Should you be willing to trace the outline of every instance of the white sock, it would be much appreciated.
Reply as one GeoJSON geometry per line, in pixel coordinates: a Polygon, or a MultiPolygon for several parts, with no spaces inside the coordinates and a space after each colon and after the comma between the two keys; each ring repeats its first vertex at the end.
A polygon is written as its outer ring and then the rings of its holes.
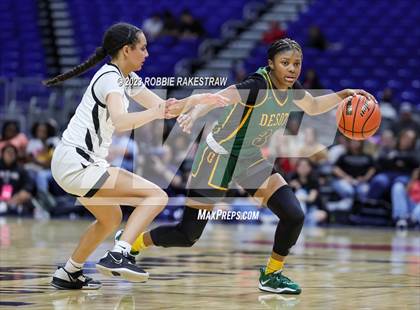
{"type": "Polygon", "coordinates": [[[113,247],[112,252],[117,252],[122,253],[126,255],[131,252],[131,245],[124,241],[120,240],[116,242],[114,248],[113,247]]]}
{"type": "Polygon", "coordinates": [[[73,273],[81,270],[83,266],[83,263],[78,263],[74,261],[70,258],[69,259],[64,267],[65,270],[70,273],[73,273]]]}

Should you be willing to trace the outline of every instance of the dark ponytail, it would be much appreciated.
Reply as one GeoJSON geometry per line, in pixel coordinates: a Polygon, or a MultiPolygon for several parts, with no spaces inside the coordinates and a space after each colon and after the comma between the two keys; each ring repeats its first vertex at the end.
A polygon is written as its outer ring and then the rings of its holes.
{"type": "Polygon", "coordinates": [[[43,81],[43,84],[47,86],[53,86],[73,77],[77,76],[83,73],[103,60],[107,55],[103,47],[98,47],[95,52],[95,53],[90,56],[86,61],[70,70],[53,78],[43,81]]]}
{"type": "Polygon", "coordinates": [[[138,42],[137,33],[142,30],[133,25],[125,23],[117,23],[112,26],[105,32],[103,40],[102,46],[97,48],[94,53],[87,60],[81,64],[68,71],[50,79],[43,81],[43,84],[47,86],[53,86],[71,78],[79,75],[90,69],[103,60],[108,56],[115,57],[121,48],[126,45],[133,45],[138,42]]]}

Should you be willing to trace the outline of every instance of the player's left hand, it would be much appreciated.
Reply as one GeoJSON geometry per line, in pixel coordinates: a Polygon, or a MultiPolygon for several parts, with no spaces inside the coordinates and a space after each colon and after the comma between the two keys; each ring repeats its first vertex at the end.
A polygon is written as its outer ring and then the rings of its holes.
{"type": "Polygon", "coordinates": [[[377,100],[376,99],[373,95],[366,91],[362,89],[346,89],[346,97],[348,96],[352,96],[361,95],[365,97],[369,100],[373,101],[374,103],[378,104],[377,100]]]}
{"type": "Polygon", "coordinates": [[[171,99],[166,100],[165,105],[165,118],[168,119],[176,117],[180,114],[181,114],[184,108],[185,104],[178,100],[174,98],[169,98],[171,99]]]}

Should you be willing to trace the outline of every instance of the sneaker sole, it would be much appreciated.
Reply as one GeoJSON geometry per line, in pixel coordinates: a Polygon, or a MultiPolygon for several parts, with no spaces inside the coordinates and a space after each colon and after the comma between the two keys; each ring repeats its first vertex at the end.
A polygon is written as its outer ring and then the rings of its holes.
{"type": "Polygon", "coordinates": [[[101,288],[102,286],[103,285],[93,286],[87,286],[80,288],[71,288],[63,286],[62,286],[59,284],[53,282],[49,282],[51,283],[49,284],[57,289],[62,290],[97,290],[101,288]]]}
{"type": "Polygon", "coordinates": [[[263,291],[280,294],[290,294],[297,295],[301,293],[300,291],[295,290],[288,288],[281,288],[275,289],[270,287],[264,286],[260,283],[259,285],[259,289],[263,291]]]}
{"type": "Polygon", "coordinates": [[[99,264],[95,264],[98,271],[102,274],[106,276],[113,277],[120,277],[126,280],[133,282],[145,282],[147,281],[149,277],[149,273],[144,273],[142,274],[131,271],[129,269],[123,268],[117,268],[111,269],[103,266],[99,264]]]}

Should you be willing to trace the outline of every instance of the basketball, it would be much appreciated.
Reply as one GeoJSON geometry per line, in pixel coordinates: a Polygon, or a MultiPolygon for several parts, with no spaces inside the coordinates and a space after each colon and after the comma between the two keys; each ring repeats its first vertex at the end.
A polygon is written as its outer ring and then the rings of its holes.
{"type": "Polygon", "coordinates": [[[352,96],[351,100],[347,99],[343,100],[338,106],[336,114],[336,118],[339,131],[345,136],[354,140],[364,140],[375,134],[379,127],[381,122],[381,114],[379,106],[374,102],[361,95],[352,96]]]}

